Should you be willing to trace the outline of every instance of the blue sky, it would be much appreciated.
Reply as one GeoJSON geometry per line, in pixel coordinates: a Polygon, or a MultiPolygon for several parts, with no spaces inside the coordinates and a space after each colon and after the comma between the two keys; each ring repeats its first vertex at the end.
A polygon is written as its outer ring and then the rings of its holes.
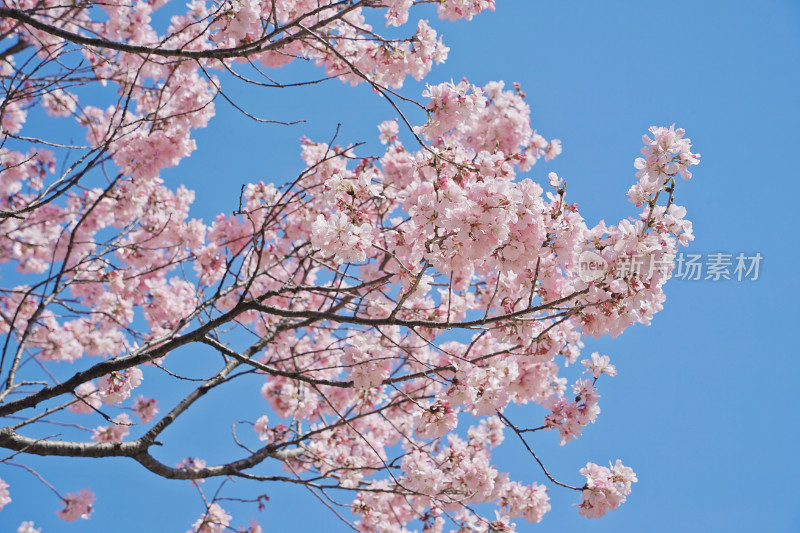
{"type": "MultiPolygon", "coordinates": [[[[601,520],[587,520],[577,514],[578,493],[550,487],[552,510],[539,525],[517,520],[519,531],[783,532],[800,531],[800,514],[794,486],[800,475],[797,442],[800,429],[795,407],[800,363],[795,333],[800,295],[797,212],[800,97],[800,3],[794,1],[550,2],[498,0],[498,10],[461,23],[434,22],[451,50],[447,64],[436,67],[426,81],[433,83],[466,77],[478,85],[493,80],[520,81],[532,108],[533,126],[548,138],[561,138],[565,152],[550,164],[538,163],[529,175],[542,181],[550,170],[568,179],[568,201],[577,202],[587,222],[614,222],[637,213],[624,195],[632,182],[641,136],[652,125],[683,126],[703,160],[691,182],[678,184],[677,203],[687,207],[697,237],[686,253],[762,254],[758,281],[671,280],[666,287],[667,302],[650,327],[635,326],[616,339],[587,340],[587,350],[610,354],[620,376],[600,383],[601,417],[576,441],[560,447],[554,434],[538,432],[530,442],[553,474],[565,483],[582,484],[578,471],[587,461],[603,464],[621,457],[640,477],[627,503],[601,520]]],[[[340,122],[339,142],[368,142],[358,155],[378,154],[376,124],[396,116],[395,110],[368,89],[331,82],[311,88],[254,90],[231,83],[223,87],[251,112],[264,118],[308,121],[291,127],[250,122],[221,100],[211,126],[197,135],[199,149],[191,159],[162,175],[171,187],[184,183],[198,193],[193,215],[209,218],[236,208],[240,184],[258,180],[283,182],[301,170],[298,138],[328,142],[340,122]]],[[[159,480],[130,461],[38,459],[29,462],[65,493],[89,485],[99,495],[93,520],[67,524],[56,519],[57,498],[23,470],[6,468],[1,476],[11,484],[14,501],[0,515],[0,533],[13,530],[23,520],[33,519],[46,532],[94,532],[185,531],[204,509],[189,483],[159,480]]],[[[225,459],[231,425],[212,421],[223,411],[254,420],[265,408],[258,395],[200,404],[194,418],[171,432],[164,458],[175,462],[187,455],[225,459]]],[[[252,505],[229,504],[239,524],[253,516],[269,531],[348,531],[317,500],[297,487],[250,485],[250,494],[267,493],[271,499],[262,513],[252,505]]],[[[544,482],[544,476],[509,433],[496,463],[519,480],[544,482]]],[[[315,70],[303,66],[275,72],[281,82],[307,75],[315,70]]],[[[517,420],[540,421],[541,411],[511,410],[517,420]]],[[[423,86],[409,82],[402,93],[416,98],[423,86]]],[[[161,381],[155,376],[144,385],[156,389],[161,381]]],[[[211,493],[218,482],[208,480],[204,486],[211,493]]]]}

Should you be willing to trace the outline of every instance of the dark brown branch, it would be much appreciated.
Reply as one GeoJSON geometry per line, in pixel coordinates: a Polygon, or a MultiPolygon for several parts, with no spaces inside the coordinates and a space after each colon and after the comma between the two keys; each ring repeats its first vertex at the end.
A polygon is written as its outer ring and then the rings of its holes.
{"type": "Polygon", "coordinates": [[[86,370],[77,373],[69,379],[59,384],[45,388],[31,395],[0,406],[0,417],[28,408],[34,407],[43,401],[71,392],[83,383],[106,375],[112,372],[126,369],[165,356],[173,350],[198,340],[214,329],[229,322],[246,310],[242,306],[238,306],[232,310],[186,334],[177,337],[151,349],[143,348],[125,356],[101,362],[86,370]]]}
{"type": "Polygon", "coordinates": [[[29,454],[48,456],[90,457],[94,458],[107,457],[131,457],[144,451],[146,447],[142,441],[136,441],[120,443],[92,443],[52,440],[36,439],[20,435],[9,427],[0,428],[0,447],[29,454]]]}
{"type": "Polygon", "coordinates": [[[534,452],[529,445],[522,434],[522,431],[517,428],[508,418],[498,411],[498,415],[505,425],[512,429],[517,435],[527,450],[539,465],[546,476],[550,481],[557,485],[574,490],[579,491],[584,489],[577,487],[562,483],[555,479],[548,471],[542,462],[534,452]]]}
{"type": "Polygon", "coordinates": [[[114,457],[131,457],[151,471],[163,477],[171,479],[194,479],[236,474],[242,470],[254,467],[268,458],[283,460],[295,457],[304,453],[304,448],[295,448],[287,450],[280,450],[271,445],[262,448],[244,459],[225,464],[202,468],[175,468],[167,466],[153,458],[146,450],[150,445],[144,439],[128,442],[106,443],[92,443],[54,440],[36,439],[20,435],[10,428],[0,428],[0,447],[24,453],[45,456],[62,456],[91,458],[114,457]]]}
{"type": "Polygon", "coordinates": [[[32,45],[24,41],[20,40],[15,44],[0,53],[0,60],[4,60],[8,57],[12,55],[20,52],[32,45]]]}
{"type": "MultiPolygon", "coordinates": [[[[203,50],[164,49],[166,48],[133,45],[99,38],[83,36],[43,22],[18,9],[0,7],[0,18],[10,18],[52,35],[80,45],[97,47],[129,53],[172,58],[177,57],[192,59],[224,59],[251,55],[283,47],[303,37],[307,30],[302,29],[297,33],[267,44],[271,39],[291,28],[298,27],[302,20],[323,10],[319,8],[303,14],[295,20],[255,41],[231,48],[222,48],[203,50]]],[[[356,2],[309,28],[315,30],[323,27],[359,7],[364,2],[356,2]]],[[[324,9],[335,8],[338,4],[326,5],[324,9]]],[[[348,4],[351,0],[338,3],[339,7],[348,4]]]]}
{"type": "Polygon", "coordinates": [[[548,310],[567,302],[576,297],[588,293],[588,288],[557,300],[511,313],[474,320],[467,320],[458,322],[422,320],[404,320],[391,317],[381,318],[369,318],[354,316],[341,315],[333,313],[309,310],[292,310],[279,308],[255,302],[247,303],[254,309],[269,314],[289,318],[305,318],[342,323],[346,323],[367,326],[381,326],[392,325],[410,328],[420,327],[434,329],[447,329],[460,328],[464,329],[480,327],[495,323],[520,317],[531,313],[548,310]]]}
{"type": "Polygon", "coordinates": [[[147,452],[140,453],[131,457],[155,474],[168,479],[197,479],[238,474],[242,471],[258,465],[268,458],[274,458],[282,461],[287,459],[294,458],[305,452],[303,448],[295,448],[287,450],[279,450],[270,445],[262,448],[246,458],[229,463],[201,468],[177,468],[168,466],[155,459],[147,452]]]}

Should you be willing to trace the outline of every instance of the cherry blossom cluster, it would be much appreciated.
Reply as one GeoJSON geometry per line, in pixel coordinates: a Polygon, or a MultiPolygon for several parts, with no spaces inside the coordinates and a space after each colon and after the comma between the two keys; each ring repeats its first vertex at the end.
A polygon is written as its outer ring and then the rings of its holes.
{"type": "Polygon", "coordinates": [[[621,503],[626,502],[626,497],[631,491],[631,483],[639,481],[632,469],[623,465],[619,459],[615,464],[605,467],[589,463],[579,472],[587,478],[586,484],[582,492],[582,502],[579,508],[579,513],[588,518],[598,518],[603,516],[607,511],[617,509],[621,503]]]}
{"type": "Polygon", "coordinates": [[[99,388],[102,401],[106,404],[116,404],[130,397],[131,391],[141,383],[143,374],[141,370],[137,367],[133,367],[120,372],[113,372],[105,376],[99,380],[99,388]]]}
{"type": "MultiPolygon", "coordinates": [[[[10,134],[21,133],[30,106],[39,104],[50,116],[72,118],[85,128],[88,143],[106,149],[124,177],[109,192],[94,188],[71,196],[66,206],[49,203],[23,217],[4,218],[0,263],[14,262],[20,272],[43,273],[54,258],[60,262],[68,251],[71,265],[81,265],[80,282],[117,275],[85,257],[98,248],[94,236],[106,228],[122,228],[136,219],[139,227],[128,235],[116,258],[143,273],[152,263],[184,260],[191,250],[208,258],[205,263],[214,269],[215,244],[200,248],[207,227],[196,220],[185,220],[192,193],[180,188],[176,195],[162,186],[158,174],[163,169],[175,165],[196,149],[190,133],[206,125],[215,112],[214,99],[220,89],[220,81],[200,68],[225,69],[221,60],[187,61],[145,60],[141,55],[105,47],[80,48],[100,83],[116,85],[129,101],[104,108],[82,103],[65,76],[62,85],[38,87],[32,81],[11,91],[2,103],[2,130],[10,134]],[[75,226],[68,243],[62,230],[71,224],[75,226]]],[[[445,60],[447,49],[423,19],[412,39],[385,41],[371,39],[372,29],[365,21],[362,7],[342,11],[313,0],[290,0],[278,2],[234,1],[211,8],[201,1],[191,2],[186,13],[172,17],[163,36],[156,31],[157,12],[166,2],[102,3],[107,21],[92,20],[87,4],[68,9],[53,1],[34,4],[23,1],[8,2],[6,6],[34,13],[36,19],[61,31],[135,45],[198,51],[233,48],[263,37],[280,24],[282,37],[250,54],[266,66],[279,67],[297,57],[308,57],[345,81],[362,82],[368,73],[374,82],[399,87],[407,74],[422,79],[433,63],[445,60]],[[298,39],[296,35],[302,27],[314,28],[298,39]]],[[[89,292],[92,286],[73,284],[70,291],[99,312],[87,318],[35,328],[32,341],[46,349],[42,356],[70,362],[84,353],[99,355],[119,353],[127,348],[123,330],[134,318],[129,302],[153,299],[144,310],[154,338],[169,332],[196,306],[191,285],[162,278],[167,269],[115,280],[111,290],[89,292]],[[159,305],[161,297],[173,307],[159,305]]],[[[46,175],[56,172],[54,152],[39,147],[27,153],[2,147],[3,174],[0,209],[11,212],[37,201],[46,175]]],[[[46,58],[62,52],[68,41],[43,30],[4,18],[1,27],[46,58]]],[[[343,220],[333,219],[333,233],[319,243],[333,248],[344,241],[356,249],[351,255],[335,257],[341,261],[361,258],[359,249],[369,245],[369,229],[358,223],[349,228],[343,220]]],[[[14,71],[14,58],[10,56],[0,61],[5,75],[14,71]]],[[[467,7],[464,17],[494,6],[478,5],[467,7]]],[[[21,287],[3,299],[23,298],[27,288],[21,287]]]]}
{"type": "Polygon", "coordinates": [[[640,180],[628,193],[630,198],[638,205],[642,205],[646,197],[657,192],[671,179],[679,175],[685,180],[689,180],[692,176],[690,168],[699,163],[700,154],[692,153],[690,140],[683,138],[685,132],[682,128],[676,129],[673,124],[669,129],[662,127],[652,127],[650,131],[654,138],[643,135],[644,146],[641,150],[643,157],[637,158],[634,164],[638,171],[635,176],[640,180]]]}
{"type": "Polygon", "coordinates": [[[598,401],[599,396],[591,380],[580,380],[571,387],[575,396],[572,400],[562,396],[550,396],[545,405],[552,412],[545,417],[545,425],[547,429],[558,428],[560,437],[560,444],[563,445],[577,437],[582,433],[582,428],[590,423],[594,423],[600,412],[598,401]]]}
{"type": "Polygon", "coordinates": [[[232,518],[226,511],[217,504],[212,503],[202,517],[198,519],[187,533],[223,533],[228,527],[232,518]]]}
{"type": "Polygon", "coordinates": [[[74,521],[79,518],[84,519],[89,519],[93,511],[93,507],[96,497],[94,493],[87,489],[80,489],[77,494],[70,493],[65,496],[62,501],[64,505],[64,509],[57,511],[58,517],[67,522],[74,521]]]}
{"type": "Polygon", "coordinates": [[[130,432],[130,427],[132,423],[129,416],[123,413],[114,418],[112,426],[100,426],[93,430],[92,440],[96,442],[121,442],[130,432]]]}
{"type": "MultiPolygon", "coordinates": [[[[471,20],[474,15],[480,13],[484,10],[495,10],[495,0],[443,0],[438,2],[438,13],[440,18],[447,19],[451,21],[462,19],[471,20]]],[[[413,4],[413,0],[388,0],[385,4],[388,8],[386,15],[387,25],[399,26],[404,24],[408,21],[409,11],[413,4]]]]}
{"type": "Polygon", "coordinates": [[[132,408],[134,412],[142,424],[146,424],[152,421],[159,412],[157,405],[157,400],[139,395],[134,401],[132,408]]]}
{"type": "Polygon", "coordinates": [[[597,379],[604,373],[613,378],[617,373],[615,366],[610,364],[610,358],[606,355],[601,356],[596,352],[591,354],[591,359],[586,359],[580,362],[588,369],[583,373],[591,373],[594,379],[579,379],[572,386],[573,398],[564,397],[566,378],[554,379],[553,393],[542,404],[552,412],[545,417],[544,428],[548,430],[559,429],[560,444],[563,445],[581,435],[583,428],[589,424],[595,422],[600,412],[598,403],[599,395],[594,385],[597,379]]]}
{"type": "MultiPolygon", "coordinates": [[[[295,473],[313,472],[336,479],[342,487],[368,486],[353,505],[363,532],[400,527],[419,519],[433,531],[444,526],[443,511],[462,504],[494,502],[506,513],[490,523],[513,531],[512,518],[539,521],[550,508],[543,485],[523,485],[492,467],[490,449],[502,440],[503,427],[497,418],[470,431],[468,441],[455,435],[460,413],[489,417],[511,404],[537,403],[547,411],[541,429],[558,429],[561,445],[575,438],[600,412],[595,381],[603,374],[617,374],[608,357],[594,354],[582,363],[594,379],[578,379],[570,397],[556,357],[575,363],[583,346],[580,334],[618,333],[631,323],[647,321],[658,308],[669,269],[621,275],[621,257],[646,250],[662,259],[670,257],[679,243],[689,241],[691,229],[679,207],[645,209],[640,222],[587,228],[574,205],[567,204],[562,180],[551,177],[552,193],[529,179],[515,180],[517,173],[548,153],[532,150],[540,137],[527,125],[530,111],[518,90],[505,92],[499,83],[469,93],[490,96],[464,111],[460,97],[445,105],[435,104],[431,120],[447,123],[430,149],[406,151],[392,122],[380,126],[387,153],[379,159],[364,159],[352,169],[353,149],[304,141],[301,152],[308,168],[305,187],[323,192],[294,201],[299,206],[287,214],[275,210],[287,193],[265,183],[245,187],[243,215],[221,215],[196,237],[163,242],[192,265],[203,285],[217,292],[216,307],[226,313],[247,297],[265,307],[237,314],[237,321],[262,337],[279,324],[280,310],[302,302],[302,309],[330,308],[325,290],[295,289],[288,298],[281,290],[332,278],[338,292],[357,295],[358,307],[342,304],[355,318],[399,320],[376,328],[307,327],[304,336],[285,331],[261,349],[265,380],[261,392],[279,421],[263,416],[254,425],[259,440],[275,447],[299,437],[290,420],[309,420],[312,436],[286,464],[295,473]],[[493,325],[467,342],[447,341],[434,350],[438,324],[462,321],[479,309],[493,325]],[[589,248],[609,261],[608,277],[587,283],[577,275],[576,255],[589,248]],[[382,471],[401,435],[406,449],[400,462],[403,475],[397,482],[370,476],[382,471]],[[328,429],[323,418],[354,409],[376,411],[344,426],[328,429]],[[581,313],[551,316],[562,301],[581,309],[581,313]],[[337,266],[348,264],[359,274],[352,281],[337,273],[337,266]],[[252,248],[254,227],[259,229],[265,245],[252,248]],[[398,372],[410,376],[389,389],[387,385],[398,372]],[[307,242],[305,256],[297,254],[298,242],[307,242]],[[239,257],[238,275],[232,275],[230,264],[239,257]],[[438,282],[449,271],[446,289],[438,282]],[[304,380],[294,378],[302,367],[304,380]]],[[[111,332],[132,323],[134,309],[141,309],[156,341],[185,330],[195,307],[206,298],[186,280],[159,275],[133,281],[91,261],[75,271],[78,294],[105,310],[111,332]]],[[[79,414],[124,402],[143,381],[143,370],[135,365],[78,386],[70,410],[79,414]]],[[[157,184],[150,204],[153,218],[163,206],[178,210],[178,222],[186,219],[192,195],[181,189],[175,195],[157,184]]],[[[36,341],[43,360],[79,361],[84,349],[65,341],[36,341]],[[71,348],[75,355],[57,357],[71,348]]],[[[123,412],[112,426],[98,426],[91,438],[97,442],[118,442],[128,435],[131,420],[123,412]]],[[[212,531],[229,526],[231,518],[217,505],[195,524],[194,531],[212,531]]],[[[592,510],[614,508],[624,501],[598,489],[583,494],[592,510]],[[601,494],[616,505],[598,503],[601,494]]],[[[139,396],[131,408],[143,424],[157,416],[156,401],[139,396]]],[[[54,315],[40,314],[36,323],[43,335],[66,330],[54,315]]],[[[160,259],[139,259],[130,245],[115,255],[137,270],[160,259]]],[[[131,233],[149,230],[152,239],[163,239],[144,216],[131,233]]],[[[460,528],[471,528],[467,515],[453,515],[460,528]]],[[[203,460],[180,463],[179,468],[203,468],[203,460]]],[[[22,307],[26,299],[6,300],[22,307]]],[[[93,215],[103,202],[91,203],[93,215]]]]}
{"type": "Polygon", "coordinates": [[[599,378],[603,373],[611,377],[615,377],[617,373],[616,367],[610,363],[610,358],[606,355],[601,355],[595,352],[590,355],[591,359],[582,360],[581,364],[587,368],[583,373],[591,373],[595,379],[599,378]]]}
{"type": "MultiPolygon", "coordinates": [[[[628,192],[639,213],[615,224],[587,225],[576,205],[568,202],[565,178],[551,171],[546,181],[531,172],[561,154],[562,144],[535,131],[522,87],[493,81],[480,88],[467,80],[428,85],[424,93],[427,121],[407,131],[394,119],[378,126],[382,154],[361,158],[353,146],[301,140],[302,169],[295,181],[281,186],[261,182],[243,185],[239,208],[204,222],[190,216],[194,193],[185,186],[167,186],[160,174],[196,151],[193,132],[209,124],[227,72],[249,63],[274,68],[304,57],[343,82],[366,83],[386,97],[409,76],[421,80],[449,51],[427,21],[419,20],[410,39],[381,39],[366,21],[377,3],[306,0],[230,0],[212,4],[194,0],[160,32],[162,1],[98,4],[105,17],[92,16],[89,6],[14,0],[0,30],[13,33],[44,62],[88,38],[93,44],[79,49],[90,70],[69,74],[111,86],[118,103],[100,105],[68,82],[32,80],[11,90],[0,104],[5,145],[0,150],[0,264],[14,267],[25,282],[0,291],[0,329],[12,346],[0,394],[0,410],[20,411],[41,403],[50,409],[43,418],[80,417],[99,421],[84,425],[84,449],[105,453],[124,441],[141,444],[133,458],[165,477],[187,477],[198,490],[212,468],[201,458],[186,458],[173,468],[142,451],[200,396],[228,389],[233,378],[248,373],[259,380],[265,414],[253,422],[251,457],[228,468],[277,460],[296,482],[313,484],[320,477],[346,492],[359,532],[444,531],[449,524],[461,532],[514,531],[516,519],[539,523],[550,509],[546,485],[516,479],[494,466],[492,452],[510,430],[521,438],[575,440],[600,415],[598,379],[618,373],[608,356],[595,353],[580,362],[585,374],[570,385],[565,369],[579,361],[586,337],[616,336],[635,323],[648,324],[661,308],[677,249],[694,239],[686,209],[675,203],[675,175],[688,179],[699,159],[682,129],[653,127],[635,164],[638,181],[628,192]],[[220,371],[176,405],[149,387],[156,372],[171,375],[173,353],[190,344],[223,357],[220,371]],[[85,156],[68,165],[69,155],[39,148],[22,150],[29,109],[37,105],[55,119],[73,120],[85,131],[85,156]],[[509,405],[528,405],[542,423],[518,429],[504,414],[509,405]],[[590,252],[606,267],[597,277],[581,276],[581,257],[590,252]],[[49,370],[59,364],[75,370],[71,379],[57,382],[49,370]],[[494,517],[474,513],[474,505],[493,504],[494,517]],[[24,382],[39,388],[23,398],[24,382]],[[103,176],[83,180],[90,169],[103,176]]],[[[587,463],[579,513],[596,518],[624,503],[636,476],[619,462],[609,468],[587,463]]],[[[495,8],[494,0],[444,0],[437,3],[439,17],[456,21],[495,8]]],[[[215,533],[233,529],[233,517],[215,501],[205,501],[205,510],[189,531],[215,533]]],[[[90,518],[96,495],[84,488],[63,498],[62,520],[90,518]]],[[[412,0],[380,2],[388,26],[408,24],[412,0]]],[[[48,444],[22,441],[24,430],[5,439],[19,451],[48,444]]],[[[3,77],[15,73],[14,56],[0,60],[3,77]]],[[[0,509],[10,501],[7,484],[0,479],[0,509]]],[[[261,532],[253,521],[239,531],[261,532]]]]}
{"type": "MultiPolygon", "coordinates": [[[[232,518],[218,503],[211,503],[208,507],[204,514],[193,524],[192,529],[188,530],[187,533],[223,533],[232,529],[229,525],[232,518]]],[[[256,521],[251,520],[249,527],[241,527],[235,530],[239,533],[264,533],[261,527],[256,521]]]]}

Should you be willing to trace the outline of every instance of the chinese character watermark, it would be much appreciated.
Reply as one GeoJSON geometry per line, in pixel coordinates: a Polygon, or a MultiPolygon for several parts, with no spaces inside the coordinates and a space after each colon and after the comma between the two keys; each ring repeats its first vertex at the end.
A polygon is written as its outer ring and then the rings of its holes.
{"type": "Polygon", "coordinates": [[[700,254],[688,254],[678,253],[675,259],[675,269],[672,276],[675,279],[690,280],[694,281],[701,280],[720,281],[725,280],[746,281],[757,281],[763,257],[759,252],[749,255],[740,252],[734,258],[733,254],[718,252],[704,255],[700,254]]]}
{"type": "MultiPolygon", "coordinates": [[[[693,281],[758,281],[763,258],[759,252],[750,255],[743,253],[734,254],[721,252],[705,254],[693,253],[685,254],[681,252],[674,257],[637,254],[619,257],[614,262],[612,276],[617,279],[624,279],[634,275],[648,277],[649,273],[659,272],[663,274],[671,270],[673,279],[693,281]]],[[[608,263],[599,253],[592,251],[583,251],[578,258],[578,275],[586,283],[606,278],[611,268],[608,263]]]]}

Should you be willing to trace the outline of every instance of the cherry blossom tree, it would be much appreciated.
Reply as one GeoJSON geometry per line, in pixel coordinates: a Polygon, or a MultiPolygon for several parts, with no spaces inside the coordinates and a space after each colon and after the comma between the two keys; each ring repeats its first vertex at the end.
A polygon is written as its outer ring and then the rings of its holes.
{"type": "MultiPolygon", "coordinates": [[[[22,468],[37,476],[59,496],[53,511],[65,521],[88,519],[104,498],[85,487],[55,487],[24,462],[31,455],[130,459],[160,478],[188,480],[198,491],[208,477],[263,481],[263,494],[288,483],[305,485],[357,531],[514,531],[516,521],[539,522],[550,509],[547,489],[574,490],[581,515],[599,517],[623,504],[637,478],[623,463],[576,465],[582,486],[555,480],[536,455],[532,438],[548,431],[563,445],[578,437],[600,412],[597,385],[618,373],[606,355],[582,355],[583,337],[618,336],[632,323],[647,324],[661,307],[677,248],[693,239],[685,209],[674,203],[677,176],[687,180],[699,160],[681,129],[653,126],[635,163],[636,178],[629,191],[632,219],[590,227],[567,198],[565,181],[551,171],[542,184],[526,176],[539,159],[551,160],[561,152],[561,143],[535,132],[522,88],[495,82],[480,87],[464,81],[429,85],[419,101],[398,92],[408,76],[421,81],[450,51],[426,20],[411,17],[418,11],[457,21],[495,9],[495,0],[193,0],[181,10],[163,0],[121,2],[4,0],[0,13],[2,96],[0,162],[0,255],[5,282],[0,289],[0,330],[4,335],[0,365],[1,469],[22,468]],[[171,190],[158,176],[194,152],[193,132],[210,124],[220,99],[248,112],[224,92],[229,82],[278,87],[270,72],[299,59],[315,62],[324,77],[370,86],[399,118],[377,126],[383,154],[360,158],[356,145],[302,139],[303,170],[282,184],[242,184],[240,202],[207,223],[189,215],[195,193],[183,186],[171,190]],[[242,453],[216,465],[194,456],[172,465],[159,458],[173,423],[193,416],[193,407],[204,395],[249,394],[238,386],[244,376],[257,376],[263,416],[235,426],[231,436],[242,453]],[[506,438],[518,439],[542,471],[540,480],[519,480],[493,466],[492,451],[506,438]],[[171,369],[171,355],[180,351],[216,365],[212,376],[195,381],[171,369]],[[156,374],[192,388],[177,402],[146,384],[156,374]],[[66,145],[54,133],[66,123],[80,127],[86,140],[66,145]],[[535,424],[518,424],[507,411],[509,404],[526,405],[535,424]],[[586,372],[572,384],[563,376],[566,366],[581,362],[586,372]],[[413,124],[408,110],[426,112],[427,122],[413,124]],[[29,115],[43,112],[52,118],[25,123],[29,115]],[[284,474],[266,473],[277,463],[284,474]]],[[[186,527],[195,532],[263,531],[257,523],[237,521],[225,509],[224,492],[204,497],[205,511],[186,527]]],[[[21,494],[0,479],[0,509],[21,494]]],[[[18,531],[38,531],[27,521],[18,531]]]]}

